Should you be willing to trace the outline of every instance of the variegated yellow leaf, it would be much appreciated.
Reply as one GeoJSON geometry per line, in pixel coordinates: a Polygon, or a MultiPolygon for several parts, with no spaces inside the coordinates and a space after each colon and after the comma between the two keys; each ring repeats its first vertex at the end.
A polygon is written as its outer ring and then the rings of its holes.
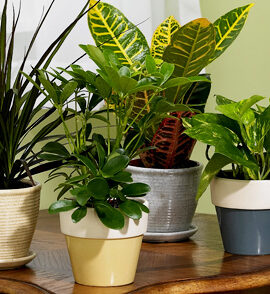
{"type": "MultiPolygon", "coordinates": [[[[109,49],[116,53],[121,64],[130,66],[136,63],[142,63],[145,59],[146,55],[150,54],[150,49],[144,36],[139,29],[126,18],[120,11],[110,4],[99,2],[94,8],[89,11],[88,18],[88,22],[91,33],[95,41],[97,46],[101,47],[101,49],[109,49]]],[[[91,0],[89,4],[93,5],[98,1],[91,0]]]]}
{"type": "Polygon", "coordinates": [[[152,40],[151,49],[151,55],[155,58],[162,59],[162,57],[166,48],[171,42],[172,37],[175,33],[180,27],[180,25],[178,21],[172,16],[169,16],[165,21],[160,24],[154,33],[152,40]]]}
{"type": "Polygon", "coordinates": [[[245,6],[237,8],[229,12],[215,21],[214,25],[216,32],[216,46],[215,51],[213,56],[210,60],[210,62],[218,57],[229,47],[239,34],[242,29],[244,25],[248,15],[251,8],[254,4],[250,4],[245,6]]]}
{"type": "Polygon", "coordinates": [[[207,65],[209,60],[213,55],[215,48],[216,44],[215,39],[215,33],[214,26],[206,18],[200,18],[190,22],[181,28],[176,32],[172,38],[171,44],[166,48],[163,56],[163,60],[167,62],[175,64],[175,70],[174,75],[180,77],[184,77],[193,76],[199,74],[202,69],[207,65]]]}

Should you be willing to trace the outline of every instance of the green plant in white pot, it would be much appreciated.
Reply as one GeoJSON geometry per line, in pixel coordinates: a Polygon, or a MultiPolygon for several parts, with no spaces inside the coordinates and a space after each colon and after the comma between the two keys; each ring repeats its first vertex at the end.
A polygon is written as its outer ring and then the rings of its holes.
{"type": "MultiPolygon", "coordinates": [[[[125,170],[130,160],[130,153],[127,145],[125,150],[122,144],[124,135],[129,127],[127,123],[133,104],[132,99],[127,103],[127,94],[137,89],[141,85],[136,80],[122,74],[128,71],[122,67],[116,71],[115,59],[112,52],[102,53],[97,47],[90,46],[81,46],[93,57],[95,62],[100,64],[99,74],[95,74],[76,65],[71,66],[71,70],[65,70],[72,78],[68,81],[63,73],[52,74],[61,83],[52,81],[47,73],[40,71],[39,80],[45,93],[57,110],[62,121],[66,136],[66,146],[57,142],[51,142],[45,145],[39,157],[50,162],[61,161],[62,165],[51,172],[50,179],[60,176],[65,178],[56,189],[60,189],[58,201],[52,204],[49,209],[50,213],[60,213],[61,232],[65,233],[75,279],[80,284],[95,286],[117,286],[132,283],[134,280],[143,236],[147,228],[148,213],[147,202],[141,198],[150,191],[150,187],[143,183],[134,183],[130,173],[125,170]],[[92,132],[92,120],[101,121],[107,131],[106,137],[92,132]],[[67,111],[74,115],[74,130],[69,130],[62,115],[67,111]],[[115,106],[113,111],[118,113],[115,123],[116,132],[112,132],[109,120],[112,102],[115,106]],[[95,111],[96,105],[105,99],[107,109],[95,111]],[[74,109],[67,107],[71,103],[75,103],[74,109]],[[111,83],[115,85],[113,92],[111,83]]],[[[156,87],[148,83],[147,88],[154,91],[156,87]]],[[[132,140],[135,145],[138,141],[132,140]]]]}
{"type": "MultiPolygon", "coordinates": [[[[153,241],[172,241],[184,239],[193,234],[197,230],[191,224],[197,203],[195,199],[203,164],[189,160],[196,141],[184,134],[184,129],[181,118],[192,116],[199,112],[204,112],[205,105],[212,85],[207,81],[196,81],[191,84],[177,85],[159,93],[159,99],[163,98],[173,104],[184,104],[193,110],[173,110],[173,108],[167,108],[167,116],[154,120],[142,138],[142,145],[137,148],[153,147],[140,154],[140,160],[131,163],[128,169],[137,181],[143,180],[151,186],[151,191],[148,196],[150,210],[148,231],[144,240],[153,241]]],[[[224,53],[236,38],[243,27],[252,4],[237,8],[229,12],[212,23],[204,18],[196,19],[182,26],[172,15],[161,23],[154,33],[151,46],[148,45],[146,39],[140,30],[126,18],[123,13],[108,3],[101,2],[88,14],[88,21],[91,33],[96,43],[103,51],[112,50],[116,54],[121,65],[128,67],[143,75],[145,67],[148,73],[144,77],[144,82],[161,80],[164,62],[175,65],[169,79],[190,78],[199,75],[202,69],[224,53]]],[[[153,115],[149,102],[152,96],[152,92],[146,90],[133,93],[136,97],[134,110],[131,114],[131,118],[135,118],[138,125],[153,115]]],[[[134,128],[127,137],[138,136],[138,128],[134,128]]],[[[89,3],[94,4],[95,0],[89,3]]]]}
{"type": "MultiPolygon", "coordinates": [[[[48,100],[41,97],[42,92],[39,87],[39,83],[36,79],[37,70],[42,68],[46,69],[72,29],[79,20],[88,10],[87,4],[77,17],[50,46],[40,58],[28,74],[22,72],[28,60],[29,55],[39,33],[53,5],[53,0],[36,30],[21,62],[19,70],[13,75],[13,57],[16,33],[20,12],[16,16],[14,11],[11,27],[11,34],[8,33],[8,26],[9,18],[7,14],[9,0],[5,0],[1,16],[0,33],[0,209],[0,268],[8,268],[21,266],[34,258],[35,254],[29,250],[35,227],[39,210],[39,202],[41,185],[32,180],[32,175],[51,169],[57,166],[60,162],[46,163],[37,157],[38,150],[35,148],[38,143],[47,139],[60,140],[60,136],[51,136],[50,133],[62,123],[60,119],[52,120],[51,118],[56,109],[52,107],[42,113],[41,109],[48,100]],[[41,103],[36,103],[39,97],[41,103]],[[31,86],[30,81],[36,84],[31,86]],[[46,126],[41,127],[43,122],[46,126]],[[30,180],[25,180],[28,176],[30,180]]],[[[22,52],[26,48],[20,48],[22,52]]]]}
{"type": "Polygon", "coordinates": [[[222,114],[207,113],[198,115],[190,119],[185,119],[184,124],[187,129],[186,134],[195,139],[214,147],[214,154],[209,158],[209,162],[205,168],[201,180],[197,197],[199,199],[211,181],[211,189],[212,201],[216,208],[225,250],[231,253],[253,255],[270,254],[270,236],[269,232],[270,218],[270,201],[269,197],[270,185],[270,106],[264,107],[256,104],[265,98],[260,96],[256,96],[237,102],[228,99],[217,95],[217,110],[222,114]],[[231,163],[231,170],[223,169],[231,163]]]}

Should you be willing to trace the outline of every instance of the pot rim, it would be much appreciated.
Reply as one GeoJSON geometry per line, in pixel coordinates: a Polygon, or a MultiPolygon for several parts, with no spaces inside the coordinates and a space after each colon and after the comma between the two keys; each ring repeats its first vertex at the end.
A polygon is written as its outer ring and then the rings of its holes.
{"type": "MultiPolygon", "coordinates": [[[[28,188],[10,189],[0,189],[0,196],[19,196],[26,193],[33,193],[37,192],[41,190],[41,186],[42,186],[39,182],[35,181],[36,186],[26,187],[28,188]]],[[[31,185],[31,181],[25,179],[20,182],[22,182],[27,183],[31,185]]]]}
{"type": "MultiPolygon", "coordinates": [[[[148,214],[142,211],[142,218],[138,220],[134,220],[127,217],[125,217],[125,226],[121,230],[117,230],[111,229],[105,226],[100,220],[95,212],[94,208],[87,208],[87,213],[86,217],[76,224],[71,221],[71,216],[75,209],[68,211],[64,212],[60,212],[60,228],[62,233],[69,236],[82,238],[93,239],[125,239],[142,235],[146,232],[147,228],[148,218],[148,214]]],[[[139,200],[148,207],[148,200],[141,198],[136,200],[139,200]]]]}
{"type": "Polygon", "coordinates": [[[152,168],[140,167],[129,165],[128,165],[127,169],[132,172],[136,172],[149,173],[154,174],[152,173],[161,174],[159,173],[165,174],[163,173],[170,174],[180,174],[193,173],[194,171],[198,171],[203,169],[203,165],[201,162],[190,160],[191,161],[196,163],[197,165],[193,167],[180,168],[174,169],[168,169],[152,168]]]}
{"type": "Polygon", "coordinates": [[[219,176],[215,176],[216,179],[221,180],[228,181],[239,182],[243,182],[250,183],[248,182],[258,183],[258,184],[262,182],[264,183],[266,182],[270,182],[270,179],[264,180],[248,180],[236,179],[226,178],[219,176]]]}

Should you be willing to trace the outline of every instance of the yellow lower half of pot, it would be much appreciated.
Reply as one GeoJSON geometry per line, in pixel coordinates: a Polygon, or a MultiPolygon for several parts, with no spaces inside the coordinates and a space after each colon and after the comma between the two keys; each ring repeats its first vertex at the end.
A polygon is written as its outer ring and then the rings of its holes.
{"type": "Polygon", "coordinates": [[[72,266],[75,281],[80,284],[90,286],[101,286],[105,287],[110,286],[118,286],[130,284],[134,281],[142,242],[143,235],[131,238],[121,239],[90,239],[74,237],[66,235],[66,240],[72,266]]]}

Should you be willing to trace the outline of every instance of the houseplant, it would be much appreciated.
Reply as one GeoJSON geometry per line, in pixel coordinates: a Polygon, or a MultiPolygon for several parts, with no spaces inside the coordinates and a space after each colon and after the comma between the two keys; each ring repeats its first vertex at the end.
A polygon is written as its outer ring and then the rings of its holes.
{"type": "MultiPolygon", "coordinates": [[[[195,197],[202,168],[201,164],[189,160],[194,146],[196,142],[185,134],[181,118],[195,115],[194,109],[203,112],[210,90],[210,83],[203,81],[198,81],[191,85],[179,85],[163,91],[160,95],[172,103],[180,103],[192,107],[193,111],[168,111],[171,115],[159,121],[155,120],[144,139],[144,147],[154,147],[140,154],[141,161],[133,162],[128,169],[138,181],[144,179],[152,188],[148,196],[150,207],[150,212],[148,232],[144,237],[151,241],[163,241],[178,240],[194,233],[195,229],[190,227],[197,203],[195,197]]],[[[199,74],[203,68],[221,55],[231,44],[239,34],[245,22],[249,11],[253,4],[248,5],[232,10],[217,20],[213,24],[204,18],[197,19],[181,27],[181,26],[172,16],[165,20],[154,33],[150,49],[144,36],[137,27],[132,24],[117,8],[105,3],[99,3],[88,15],[88,20],[91,33],[97,45],[103,50],[109,49],[115,52],[121,64],[131,68],[138,72],[143,71],[143,64],[147,67],[153,79],[158,81],[160,73],[157,69],[165,62],[174,64],[174,69],[171,78],[190,77],[199,74]],[[153,57],[154,62],[149,58],[149,54],[153,57]]],[[[148,90],[136,92],[135,111],[131,114],[133,118],[137,116],[137,123],[149,113],[150,109],[146,107],[152,92],[148,90]]],[[[137,135],[135,128],[129,136],[137,135]]],[[[145,82],[152,78],[146,75],[145,82]]]]}
{"type": "Polygon", "coordinates": [[[239,102],[235,102],[224,97],[217,95],[217,110],[222,114],[207,113],[198,115],[190,119],[185,119],[184,124],[187,129],[186,134],[191,137],[215,148],[214,154],[210,157],[201,179],[197,199],[203,194],[211,181],[212,201],[216,208],[225,251],[236,254],[253,255],[270,254],[269,221],[269,199],[270,171],[269,167],[270,111],[270,106],[264,107],[255,104],[266,98],[259,96],[254,96],[239,102]],[[223,170],[228,164],[232,164],[231,170],[223,170]]]}
{"type": "Polygon", "coordinates": [[[1,209],[0,216],[0,268],[15,267],[25,264],[34,258],[35,254],[29,250],[37,219],[39,208],[39,200],[41,185],[32,180],[32,175],[42,171],[49,170],[60,163],[43,163],[43,160],[37,158],[34,149],[37,143],[49,138],[59,140],[58,136],[50,136],[50,134],[61,122],[60,118],[49,122],[30,140],[28,136],[35,129],[52,116],[55,111],[53,107],[41,114],[39,112],[48,99],[42,99],[40,103],[36,105],[37,99],[42,92],[39,86],[39,82],[36,78],[37,70],[41,68],[46,69],[68,35],[78,21],[88,10],[87,4],[77,17],[49,47],[44,53],[29,74],[22,73],[33,45],[55,1],[52,1],[35,32],[16,75],[12,77],[12,63],[16,28],[18,24],[20,11],[16,17],[14,10],[10,37],[7,32],[7,15],[8,1],[5,0],[1,16],[0,35],[0,205],[1,209]],[[28,176],[30,181],[23,180],[28,176]],[[36,85],[31,86],[30,80],[36,85]]]}
{"type": "MultiPolygon", "coordinates": [[[[138,87],[142,87],[139,82],[130,77],[126,69],[122,67],[117,70],[117,60],[112,52],[102,52],[97,48],[91,45],[82,47],[100,67],[97,74],[87,71],[76,65],[72,65],[70,70],[61,69],[72,77],[69,81],[65,75],[55,70],[53,74],[53,80],[48,72],[39,71],[39,79],[43,91],[57,110],[64,127],[68,148],[58,142],[49,142],[43,148],[39,158],[53,162],[61,160],[62,165],[51,172],[50,179],[60,176],[65,176],[59,187],[60,191],[57,202],[53,203],[49,209],[50,213],[60,213],[61,231],[65,233],[75,279],[80,284],[96,286],[114,286],[127,284],[133,282],[135,275],[143,234],[146,232],[148,207],[144,206],[145,200],[137,198],[145,195],[151,189],[148,185],[141,183],[132,183],[131,173],[124,171],[130,160],[133,148],[132,144],[128,144],[123,150],[122,142],[125,134],[130,126],[126,123],[134,104],[135,97],[129,96],[128,93],[136,91],[138,87]],[[92,120],[98,120],[106,124],[107,132],[106,139],[100,134],[92,133],[92,120]],[[74,114],[75,126],[75,132],[70,131],[65,122],[63,115],[67,111],[74,114]],[[115,137],[111,132],[109,118],[111,104],[115,105],[113,112],[118,114],[116,118],[116,130],[115,137]],[[97,104],[102,101],[104,96],[106,103],[107,109],[99,111],[94,110],[97,104]],[[60,200],[69,190],[72,196],[60,200]],[[74,109],[67,107],[71,102],[75,103],[74,109]],[[62,167],[69,168],[70,172],[61,171],[62,167]]],[[[156,92],[157,86],[149,83],[146,88],[156,92]]],[[[137,138],[132,143],[136,146],[141,138],[137,138]]],[[[181,81],[191,83],[188,78],[181,81]]]]}

